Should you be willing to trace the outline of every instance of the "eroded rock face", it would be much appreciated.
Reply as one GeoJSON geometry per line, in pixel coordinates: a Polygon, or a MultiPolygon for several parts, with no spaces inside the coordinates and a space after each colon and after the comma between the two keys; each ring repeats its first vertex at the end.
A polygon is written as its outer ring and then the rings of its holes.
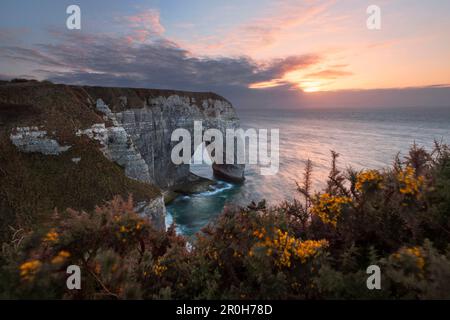
{"type": "Polygon", "coordinates": [[[221,165],[217,164],[213,164],[212,167],[214,173],[217,177],[233,182],[241,182],[245,179],[244,176],[244,166],[242,165],[224,164],[221,165]]]}
{"type": "Polygon", "coordinates": [[[149,174],[148,167],[145,161],[142,157],[140,153],[136,148],[133,142],[123,127],[119,126],[106,127],[104,123],[94,124],[91,128],[77,131],[77,135],[81,135],[84,134],[97,141],[102,145],[101,150],[106,157],[123,167],[127,176],[134,179],[149,183],[151,180],[149,174]]]}
{"type": "Polygon", "coordinates": [[[144,218],[148,218],[157,229],[164,230],[165,228],[165,222],[166,210],[164,201],[164,197],[161,195],[152,200],[139,202],[134,209],[139,214],[144,218]]]}
{"type": "Polygon", "coordinates": [[[47,131],[41,130],[37,127],[17,127],[10,135],[10,140],[17,148],[23,152],[31,153],[36,152],[41,153],[45,155],[57,155],[68,150],[71,146],[61,146],[57,140],[47,137],[47,131]]]}
{"type": "MultiPolygon", "coordinates": [[[[193,138],[194,130],[194,121],[202,121],[203,131],[212,128],[220,130],[224,136],[227,128],[236,129],[239,125],[239,121],[231,104],[224,100],[216,99],[206,99],[199,101],[189,96],[171,95],[144,99],[141,105],[131,105],[126,97],[120,97],[120,112],[114,112],[102,99],[97,97],[96,107],[106,118],[112,122],[113,126],[108,128],[101,124],[96,124],[91,128],[81,132],[102,143],[105,155],[123,166],[128,176],[146,182],[151,182],[164,189],[183,184],[188,177],[190,172],[188,164],[175,165],[171,160],[171,151],[176,142],[171,141],[172,132],[176,129],[183,128],[189,131],[193,138]]],[[[243,181],[244,166],[235,165],[216,165],[212,168],[219,173],[221,178],[237,181],[243,181]]]]}

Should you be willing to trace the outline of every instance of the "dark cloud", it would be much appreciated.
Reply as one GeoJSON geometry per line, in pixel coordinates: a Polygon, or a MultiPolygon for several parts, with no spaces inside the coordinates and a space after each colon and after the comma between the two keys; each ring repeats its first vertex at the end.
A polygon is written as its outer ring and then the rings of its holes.
{"type": "MultiPolygon", "coordinates": [[[[287,72],[312,66],[321,62],[320,55],[300,55],[266,61],[262,63],[247,57],[220,57],[216,58],[195,56],[175,43],[163,38],[143,43],[130,42],[127,37],[69,32],[52,32],[53,43],[41,44],[28,48],[17,45],[0,46],[0,64],[5,65],[12,61],[32,67],[32,73],[29,69],[23,72],[31,75],[21,77],[34,78],[38,76],[59,83],[130,87],[163,88],[197,91],[213,91],[224,96],[239,108],[276,108],[280,109],[304,107],[332,107],[365,106],[371,101],[379,106],[408,105],[448,105],[450,89],[440,84],[436,88],[389,91],[370,90],[358,92],[350,91],[334,93],[322,93],[318,95],[304,95],[298,88],[279,80],[280,86],[262,89],[249,89],[250,84],[282,78],[287,72]]],[[[305,77],[336,78],[351,74],[341,69],[346,65],[336,65],[305,77]]],[[[3,74],[0,78],[11,78],[3,74]]]]}
{"type": "Polygon", "coordinates": [[[193,90],[207,90],[212,87],[229,86],[241,86],[246,88],[251,83],[269,80],[280,77],[289,70],[315,63],[319,58],[311,56],[299,56],[276,60],[263,65],[259,64],[247,57],[230,58],[226,57],[218,58],[194,57],[186,50],[169,41],[161,40],[136,46],[120,39],[99,37],[94,41],[88,41],[85,45],[79,46],[76,41],[51,46],[47,45],[41,46],[42,50],[56,58],[60,63],[70,65],[71,71],[60,74],[57,78],[68,80],[75,76],[79,81],[83,81],[83,73],[89,82],[97,77],[103,81],[108,74],[114,82],[120,78],[122,83],[126,81],[132,84],[138,83],[149,86],[185,88],[193,90]]]}
{"type": "MultiPolygon", "coordinates": [[[[38,66],[33,72],[44,78],[56,82],[78,84],[159,88],[168,88],[199,91],[214,91],[220,94],[245,94],[250,84],[282,77],[286,72],[308,66],[319,62],[319,57],[315,55],[304,55],[294,56],[258,63],[248,57],[221,57],[217,58],[193,56],[190,52],[180,47],[175,43],[163,38],[138,44],[128,41],[127,37],[114,37],[106,35],[91,35],[73,32],[52,33],[57,40],[54,44],[39,44],[30,49],[17,46],[0,47],[0,58],[12,59],[21,62],[30,62],[38,66]]],[[[288,85],[271,90],[283,92],[290,89],[288,85]]]]}
{"type": "Polygon", "coordinates": [[[0,57],[21,62],[29,62],[38,64],[45,67],[62,67],[65,65],[57,60],[35,49],[30,49],[17,46],[4,46],[0,48],[0,57]]]}

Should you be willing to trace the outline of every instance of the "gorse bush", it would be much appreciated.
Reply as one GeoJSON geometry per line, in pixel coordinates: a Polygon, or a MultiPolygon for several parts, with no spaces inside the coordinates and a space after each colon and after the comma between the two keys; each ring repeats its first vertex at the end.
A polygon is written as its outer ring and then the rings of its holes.
{"type": "Polygon", "coordinates": [[[69,210],[63,213],[55,212],[52,222],[30,229],[16,229],[12,240],[2,245],[0,282],[2,298],[145,299],[317,299],[340,298],[356,299],[377,298],[391,299],[408,298],[418,299],[437,298],[450,298],[450,152],[448,146],[437,144],[431,154],[414,144],[405,160],[396,159],[391,169],[357,171],[350,169],[343,173],[337,169],[338,154],[332,152],[331,172],[323,192],[313,193],[311,187],[312,163],[308,160],[302,183],[297,184],[299,194],[298,199],[270,207],[263,201],[244,208],[228,208],[212,223],[199,232],[191,242],[176,234],[174,225],[166,231],[156,230],[148,221],[135,213],[131,197],[126,201],[119,197],[89,213],[69,210]],[[81,267],[81,290],[67,290],[66,285],[66,267],[73,264],[81,267]],[[369,290],[366,285],[368,266],[376,264],[381,268],[381,290],[369,290]]]}

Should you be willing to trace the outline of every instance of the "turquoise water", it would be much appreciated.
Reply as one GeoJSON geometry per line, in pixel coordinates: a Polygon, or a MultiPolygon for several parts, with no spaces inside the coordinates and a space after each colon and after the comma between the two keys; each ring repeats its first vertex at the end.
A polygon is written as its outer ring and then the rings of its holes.
{"type": "MultiPolygon", "coordinates": [[[[218,180],[213,188],[207,192],[180,197],[167,206],[167,223],[175,222],[180,233],[190,235],[198,231],[220,213],[225,206],[235,206],[246,205],[252,201],[258,201],[264,198],[271,204],[295,197],[295,181],[301,179],[307,158],[313,161],[313,178],[315,189],[319,188],[328,175],[330,167],[330,149],[340,154],[338,165],[342,170],[349,166],[356,169],[371,168],[382,168],[390,165],[398,152],[404,155],[413,141],[431,150],[435,139],[450,143],[450,107],[448,108],[431,108],[423,109],[407,108],[389,110],[300,110],[295,112],[250,111],[237,111],[243,128],[267,129],[276,128],[280,129],[280,171],[274,176],[262,176],[257,165],[246,166],[246,181],[241,186],[218,180]]],[[[212,172],[209,165],[190,166],[192,172],[212,179],[212,172]]]]}

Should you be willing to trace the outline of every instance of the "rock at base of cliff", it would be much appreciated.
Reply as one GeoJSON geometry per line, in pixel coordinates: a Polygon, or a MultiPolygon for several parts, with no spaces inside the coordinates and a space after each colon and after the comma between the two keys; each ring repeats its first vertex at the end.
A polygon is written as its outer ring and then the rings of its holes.
{"type": "Polygon", "coordinates": [[[156,229],[161,230],[165,230],[165,222],[166,210],[163,196],[161,195],[149,201],[143,201],[138,203],[134,209],[140,215],[145,218],[148,218],[156,229]]]}
{"type": "Polygon", "coordinates": [[[210,179],[205,178],[197,175],[191,172],[184,182],[180,185],[174,186],[173,190],[178,193],[187,194],[199,193],[204,192],[209,190],[211,186],[215,184],[215,181],[210,179]]]}
{"type": "Polygon", "coordinates": [[[244,173],[245,165],[223,164],[213,164],[212,167],[214,175],[215,176],[222,179],[227,181],[240,183],[244,181],[245,180],[244,173]]]}

